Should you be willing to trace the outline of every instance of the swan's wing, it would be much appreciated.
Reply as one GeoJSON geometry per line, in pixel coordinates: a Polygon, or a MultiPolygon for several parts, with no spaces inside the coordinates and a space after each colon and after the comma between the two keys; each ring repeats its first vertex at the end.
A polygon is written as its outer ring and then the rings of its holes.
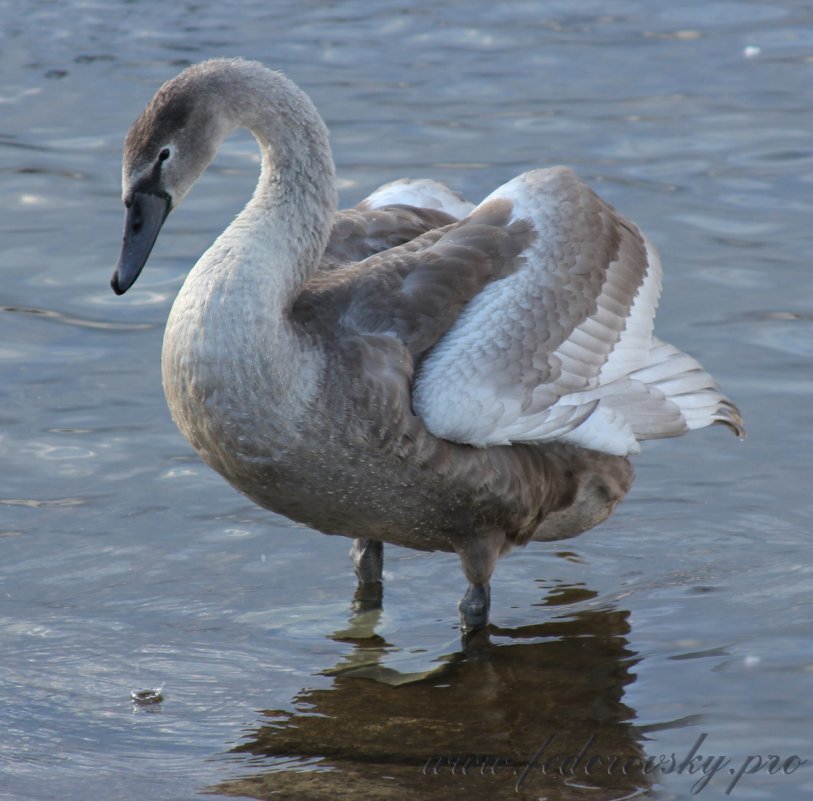
{"type": "Polygon", "coordinates": [[[352,209],[342,210],[337,213],[329,242],[321,265],[322,269],[332,269],[349,263],[361,261],[372,255],[406,243],[427,232],[458,220],[470,213],[475,207],[442,183],[429,179],[402,179],[382,186],[352,209]]]}
{"type": "Polygon", "coordinates": [[[355,376],[358,386],[387,386],[390,396],[407,395],[412,378],[412,407],[436,437],[478,446],[561,439],[616,455],[638,452],[638,440],[677,434],[721,421],[743,436],[740,413],[695,360],[653,337],[653,320],[660,290],[661,270],[658,254],[634,226],[599,198],[568,169],[558,168],[525,173],[497,190],[458,223],[429,231],[401,246],[310,280],[294,307],[294,320],[325,342],[351,344],[356,352],[390,353],[376,362],[355,357],[341,367],[355,376]],[[394,366],[400,379],[391,387],[394,366]]]}
{"type": "Polygon", "coordinates": [[[414,381],[413,405],[434,435],[479,446],[517,442],[534,442],[562,437],[585,421],[598,408],[598,399],[586,398],[582,404],[556,405],[562,396],[586,392],[646,365],[652,337],[652,323],[660,288],[660,264],[636,228],[596,195],[568,169],[556,168],[525,173],[497,190],[482,203],[510,202],[510,225],[526,224],[534,235],[520,254],[518,269],[485,285],[424,359],[414,381]]]}

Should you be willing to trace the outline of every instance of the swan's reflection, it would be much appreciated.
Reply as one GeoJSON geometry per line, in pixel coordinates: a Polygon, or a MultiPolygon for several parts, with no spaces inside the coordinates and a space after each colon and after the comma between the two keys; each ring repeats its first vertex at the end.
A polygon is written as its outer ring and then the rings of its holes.
{"type": "MultiPolygon", "coordinates": [[[[622,702],[625,687],[635,679],[631,671],[637,657],[627,646],[628,612],[611,608],[582,609],[535,625],[512,629],[491,628],[467,641],[463,648],[436,658],[428,670],[425,653],[422,667],[392,660],[393,647],[373,634],[379,611],[374,598],[357,598],[349,627],[333,636],[356,643],[352,654],[329,672],[335,679],[330,689],[303,690],[294,700],[296,712],[265,712],[266,720],[237,751],[272,759],[271,771],[217,787],[218,792],[264,799],[407,798],[434,799],[599,798],[603,800],[635,796],[649,785],[640,763],[644,755],[631,722],[635,713],[622,702]]],[[[546,603],[554,608],[582,602],[591,595],[583,586],[559,587],[546,603]]]]}

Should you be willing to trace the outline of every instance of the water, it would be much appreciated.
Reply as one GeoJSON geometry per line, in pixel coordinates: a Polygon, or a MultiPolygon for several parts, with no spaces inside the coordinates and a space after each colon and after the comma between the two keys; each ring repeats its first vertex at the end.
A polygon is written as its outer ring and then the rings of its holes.
{"type": "Polygon", "coordinates": [[[810,457],[813,338],[811,73],[813,10],[794,2],[509,2],[500,4],[249,2],[222,9],[207,3],[74,2],[0,5],[0,247],[3,281],[0,291],[0,799],[192,799],[202,792],[258,798],[607,799],[639,794],[651,798],[802,799],[813,793],[813,674],[810,457]],[[476,199],[521,170],[544,164],[568,163],[645,230],[661,249],[666,270],[658,333],[698,356],[742,407],[750,435],[744,446],[718,428],[645,446],[633,491],[608,524],[561,547],[532,546],[500,563],[495,576],[492,638],[461,650],[455,605],[463,587],[455,557],[388,549],[384,612],[353,613],[348,541],[323,537],[253,507],[198,462],[169,420],[159,386],[162,325],[185,271],[247,199],[257,173],[257,150],[248,134],[234,137],[167,227],[135,291],[116,299],[107,287],[123,224],[118,185],[122,136],[158,84],[191,62],[217,55],[243,55],[282,69],[310,93],[330,126],[345,205],[395,177],[432,175],[476,199]],[[679,765],[694,753],[730,759],[704,784],[698,761],[679,765]],[[136,708],[130,690],[163,686],[163,704],[136,708]],[[560,761],[582,749],[581,765],[560,761]]]}

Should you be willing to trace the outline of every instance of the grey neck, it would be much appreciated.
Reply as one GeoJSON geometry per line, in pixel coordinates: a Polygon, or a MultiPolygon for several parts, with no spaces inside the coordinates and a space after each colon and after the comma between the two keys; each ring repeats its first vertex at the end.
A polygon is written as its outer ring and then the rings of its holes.
{"type": "Polygon", "coordinates": [[[252,241],[272,257],[274,263],[265,265],[287,284],[284,294],[291,296],[317,268],[329,237],[338,200],[335,185],[335,172],[329,144],[327,129],[307,95],[280,73],[272,72],[253,62],[238,62],[234,68],[225,72],[221,96],[235,128],[246,127],[255,135],[263,156],[261,174],[252,199],[223,236],[238,232],[243,241],[252,241]]]}

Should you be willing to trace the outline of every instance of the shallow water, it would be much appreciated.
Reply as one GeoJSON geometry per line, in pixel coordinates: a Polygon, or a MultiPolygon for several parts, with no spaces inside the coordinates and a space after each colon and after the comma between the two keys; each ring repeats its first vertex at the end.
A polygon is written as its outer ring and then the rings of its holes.
{"type": "Polygon", "coordinates": [[[731,798],[801,799],[813,793],[813,673],[810,455],[813,336],[811,189],[813,182],[813,11],[793,2],[642,2],[375,3],[244,3],[227,11],[205,3],[74,2],[0,6],[0,394],[0,799],[191,799],[203,791],[260,798],[586,799],[723,797],[741,771],[731,798]],[[718,428],[646,445],[629,498],[603,527],[559,547],[532,546],[502,561],[494,575],[492,636],[461,648],[455,608],[464,585],[455,557],[388,548],[383,612],[355,610],[347,540],[319,536],[252,506],[200,463],[170,422],[161,393],[159,359],[163,321],[186,270],[249,196],[259,164],[251,137],[236,136],[166,226],[145,273],[127,297],[115,298],[107,285],[123,225],[118,182],[122,138],[158,84],[195,60],[240,54],[282,69],[311,94],[330,127],[345,205],[395,177],[432,175],[477,199],[522,169],[568,163],[646,231],[661,251],[666,271],[658,334],[698,356],[742,407],[750,435],[745,445],[718,428]],[[679,766],[700,739],[696,753],[730,758],[703,787],[697,761],[679,766]],[[583,748],[585,760],[565,778],[545,759],[583,748]],[[165,701],[149,708],[132,705],[131,689],[162,686],[165,701]],[[611,755],[640,760],[623,771],[611,755]]]}

